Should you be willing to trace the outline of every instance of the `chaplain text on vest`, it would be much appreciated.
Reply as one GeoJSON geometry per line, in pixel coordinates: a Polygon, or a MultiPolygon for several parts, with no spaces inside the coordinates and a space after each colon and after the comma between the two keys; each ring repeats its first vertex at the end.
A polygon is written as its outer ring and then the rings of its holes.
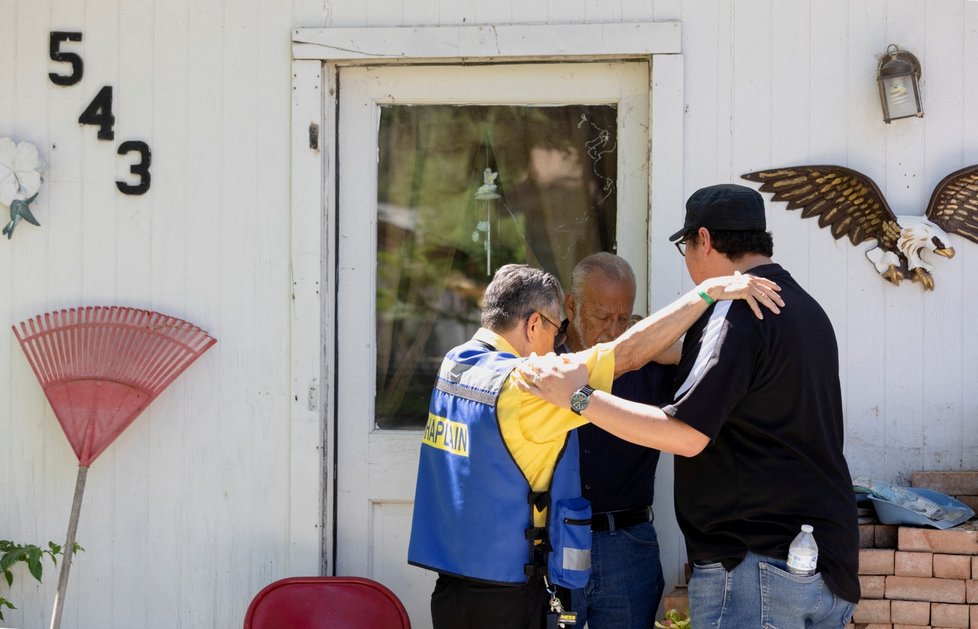
{"type": "Polygon", "coordinates": [[[423,438],[423,443],[459,455],[467,457],[469,447],[468,426],[462,423],[454,422],[444,418],[429,414],[423,438]]]}

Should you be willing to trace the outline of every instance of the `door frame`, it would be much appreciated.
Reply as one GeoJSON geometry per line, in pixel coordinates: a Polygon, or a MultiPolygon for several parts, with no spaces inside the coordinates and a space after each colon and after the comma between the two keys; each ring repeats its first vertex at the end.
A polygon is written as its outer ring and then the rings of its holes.
{"type": "MultiPolygon", "coordinates": [[[[329,574],[333,571],[336,461],[335,446],[336,254],[337,191],[339,182],[337,157],[338,69],[346,65],[443,64],[518,62],[562,62],[612,60],[646,60],[650,67],[649,214],[649,292],[647,302],[653,310],[675,299],[682,291],[683,264],[679,256],[655,255],[675,225],[682,223],[684,115],[682,37],[680,21],[582,24],[490,25],[398,27],[299,28],[293,31],[291,151],[291,231],[290,426],[287,574],[329,574]]],[[[676,550],[661,558],[668,583],[675,582],[685,557],[677,531],[660,531],[660,548],[676,550]]],[[[656,514],[674,520],[672,501],[656,500],[656,514]]],[[[656,489],[672,486],[671,465],[668,474],[660,474],[656,489]]]]}

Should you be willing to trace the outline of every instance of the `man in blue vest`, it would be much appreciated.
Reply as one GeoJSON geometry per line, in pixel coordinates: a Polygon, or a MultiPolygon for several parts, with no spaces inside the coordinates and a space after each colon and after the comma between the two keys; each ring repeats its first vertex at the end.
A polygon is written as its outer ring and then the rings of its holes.
{"type": "MultiPolygon", "coordinates": [[[[440,368],[432,394],[428,420],[422,440],[408,562],[440,573],[430,602],[434,629],[542,628],[548,600],[545,578],[557,583],[563,577],[586,580],[589,563],[589,519],[573,511],[580,503],[580,482],[573,431],[584,422],[578,410],[561,409],[519,389],[516,367],[521,357],[549,352],[556,345],[563,294],[555,276],[522,264],[501,266],[486,290],[480,328],[469,341],[449,351],[440,368]],[[567,508],[566,516],[547,518],[567,508]],[[556,530],[553,520],[568,525],[556,530]]],[[[643,331],[622,344],[603,344],[574,356],[590,368],[589,385],[609,392],[615,373],[636,369],[667,348],[706,310],[703,300],[692,291],[638,326],[643,331]]],[[[776,311],[779,300],[772,290],[773,282],[744,276],[712,280],[696,288],[715,299],[745,299],[756,309],[756,299],[776,311]]]]}
{"type": "MultiPolygon", "coordinates": [[[[654,481],[660,451],[629,443],[589,423],[578,428],[582,493],[592,506],[591,574],[586,587],[572,591],[572,607],[580,627],[586,623],[590,629],[649,629],[653,624],[664,586],[657,536],[652,517],[654,481]]],[[[573,270],[570,289],[564,301],[567,318],[567,338],[565,346],[557,348],[557,353],[578,352],[615,339],[625,332],[631,321],[636,293],[635,275],[627,261],[612,253],[600,252],[582,259],[573,270]]],[[[614,380],[611,393],[619,397],[640,403],[659,405],[670,402],[674,390],[675,364],[679,357],[678,344],[665,356],[657,357],[657,361],[670,361],[670,365],[651,362],[639,369],[622,374],[614,380]]]]}

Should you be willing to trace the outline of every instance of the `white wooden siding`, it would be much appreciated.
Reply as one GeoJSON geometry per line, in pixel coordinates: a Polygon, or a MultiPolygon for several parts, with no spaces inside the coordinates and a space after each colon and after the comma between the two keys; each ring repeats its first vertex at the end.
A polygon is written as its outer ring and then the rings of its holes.
{"type": "MultiPolygon", "coordinates": [[[[189,319],[214,334],[219,343],[167,390],[91,467],[78,537],[87,550],[74,562],[65,615],[65,627],[236,627],[253,593],[277,577],[318,572],[319,477],[314,479],[319,413],[300,398],[318,378],[319,359],[304,345],[330,325],[308,310],[318,288],[314,261],[294,270],[288,264],[307,249],[309,235],[289,223],[293,176],[291,157],[292,28],[335,26],[405,26],[678,20],[682,23],[685,124],[673,158],[681,160],[685,193],[756,169],[787,164],[836,162],[872,175],[899,213],[921,213],[936,182],[958,167],[978,162],[978,83],[978,3],[966,0],[573,0],[567,1],[363,0],[0,0],[0,135],[34,142],[50,166],[35,212],[44,227],[21,224],[11,241],[0,241],[0,328],[52,308],[109,303],[151,308],[189,319]],[[882,124],[874,79],[876,60],[890,42],[913,51],[922,61],[925,118],[882,124]],[[84,42],[64,46],[83,55],[86,77],[75,87],[57,87],[49,81],[48,37],[51,30],[82,30],[84,42]],[[113,183],[126,172],[115,148],[126,139],[143,139],[153,149],[152,188],[143,198],[122,196],[113,183]],[[94,128],[77,125],[77,117],[103,84],[115,87],[116,140],[97,141],[94,128]]],[[[978,468],[978,333],[973,329],[978,246],[957,237],[955,259],[937,261],[935,292],[883,284],[858,249],[773,204],[769,214],[778,259],[822,302],[836,326],[840,344],[847,427],[847,454],[853,473],[901,482],[914,470],[978,468]]],[[[74,457],[11,333],[0,333],[0,537],[39,543],[64,537],[76,468],[74,457]]],[[[20,569],[14,589],[0,588],[20,609],[5,612],[8,627],[46,627],[58,571],[48,564],[41,587],[20,569]]],[[[651,243],[653,305],[662,305],[690,284],[670,248],[651,243]]],[[[683,211],[678,207],[653,207],[653,236],[661,238],[683,211]]]]}

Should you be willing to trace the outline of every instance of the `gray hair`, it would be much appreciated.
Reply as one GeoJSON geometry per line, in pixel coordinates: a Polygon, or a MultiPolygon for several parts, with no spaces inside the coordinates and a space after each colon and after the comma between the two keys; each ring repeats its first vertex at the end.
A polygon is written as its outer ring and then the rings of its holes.
{"type": "Polygon", "coordinates": [[[583,299],[584,286],[587,280],[592,273],[599,271],[604,274],[606,278],[614,282],[628,282],[635,286],[636,281],[634,273],[630,265],[624,258],[608,252],[598,252],[582,259],[574,268],[572,272],[570,292],[578,302],[583,299]]]}
{"type": "Polygon", "coordinates": [[[496,332],[503,332],[511,329],[518,323],[527,318],[534,312],[544,310],[560,312],[563,299],[563,292],[556,277],[545,271],[521,264],[507,264],[497,270],[493,279],[486,289],[481,318],[481,326],[496,332]]]}

